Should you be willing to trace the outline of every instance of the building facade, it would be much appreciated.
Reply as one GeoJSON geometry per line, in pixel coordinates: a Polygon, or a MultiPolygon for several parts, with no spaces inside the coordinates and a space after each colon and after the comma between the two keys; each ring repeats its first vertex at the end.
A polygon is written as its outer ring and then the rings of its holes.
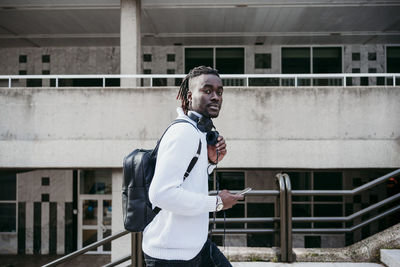
{"type": "MultiPolygon", "coordinates": [[[[43,0],[40,5],[5,3],[1,12],[0,25],[7,30],[0,37],[0,75],[103,74],[185,74],[192,67],[202,64],[218,68],[222,74],[267,74],[400,73],[400,29],[397,19],[399,4],[395,1],[354,2],[347,5],[338,1],[311,1],[309,5],[299,4],[294,1],[220,1],[200,4],[193,1],[141,1],[124,0],[69,5],[65,3],[56,6],[43,0]],[[25,32],[17,27],[24,23],[23,14],[38,24],[28,26],[25,32]],[[70,22],[71,33],[57,24],[75,16],[70,22]],[[5,19],[21,18],[22,23],[11,24],[5,19]],[[52,22],[54,26],[45,27],[42,22],[52,22]],[[367,22],[368,16],[375,18],[375,23],[367,22]],[[201,20],[200,27],[194,18],[201,20]],[[129,39],[131,35],[142,38],[129,39]]],[[[175,118],[176,95],[181,78],[153,78],[151,87],[147,78],[133,85],[119,79],[107,79],[104,89],[100,79],[60,78],[57,88],[54,78],[19,77],[12,80],[12,89],[7,78],[0,78],[0,173],[2,196],[0,203],[0,252],[4,254],[66,254],[106,237],[122,229],[121,186],[123,157],[136,147],[151,148],[169,123],[175,118]]],[[[294,190],[343,190],[352,189],[399,167],[400,109],[400,78],[382,77],[349,77],[345,80],[334,78],[300,78],[296,88],[292,79],[272,77],[250,78],[247,86],[242,79],[224,79],[225,91],[221,116],[214,121],[218,129],[227,139],[229,153],[210,180],[210,190],[214,189],[212,178],[219,180],[221,189],[240,190],[248,186],[254,189],[275,189],[275,174],[283,171],[290,175],[294,190]]],[[[293,197],[293,215],[297,217],[347,216],[398,192],[398,177],[390,182],[356,197],[293,197]]],[[[362,239],[399,221],[397,215],[369,225],[351,234],[294,234],[294,247],[342,247],[362,239]]],[[[276,199],[271,197],[250,196],[227,213],[227,217],[276,217],[276,199]]],[[[275,246],[277,239],[271,234],[235,234],[226,236],[225,246],[275,246]]],[[[90,253],[112,253],[114,259],[129,253],[130,239],[125,237],[109,245],[105,245],[90,253]]],[[[315,228],[348,227],[345,223],[296,223],[293,228],[315,228]]],[[[255,228],[272,227],[269,223],[227,224],[228,228],[255,228]]],[[[219,245],[223,244],[222,234],[213,237],[219,245]]],[[[358,218],[353,223],[366,220],[368,216],[358,218]]]]}

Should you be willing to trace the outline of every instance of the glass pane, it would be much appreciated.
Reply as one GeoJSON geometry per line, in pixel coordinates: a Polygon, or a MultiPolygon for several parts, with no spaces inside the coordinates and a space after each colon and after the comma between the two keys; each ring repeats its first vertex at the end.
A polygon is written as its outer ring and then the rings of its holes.
{"type": "MultiPolygon", "coordinates": [[[[103,251],[111,251],[111,242],[106,243],[108,244],[103,245],[103,251]]],[[[103,231],[103,239],[109,236],[111,236],[111,229],[107,229],[104,233],[103,231]]]]}
{"type": "Polygon", "coordinates": [[[80,194],[111,194],[111,180],[112,174],[111,170],[86,170],[84,171],[80,171],[80,194]]]}
{"type": "Polygon", "coordinates": [[[310,48],[282,48],[282,73],[285,74],[310,73],[311,71],[310,52],[310,48]]]}
{"type": "Polygon", "coordinates": [[[111,225],[112,211],[112,201],[110,200],[103,200],[103,225],[111,225]]]}
{"type": "Polygon", "coordinates": [[[84,200],[83,203],[83,225],[97,225],[97,209],[98,205],[97,200],[84,200]]]}
{"type": "MultiPolygon", "coordinates": [[[[83,230],[82,235],[82,241],[83,247],[85,247],[91,244],[96,242],[97,240],[97,230],[83,230]]],[[[97,251],[97,248],[95,248],[90,251],[97,251]]]]}
{"type": "Polygon", "coordinates": [[[219,183],[219,190],[227,189],[228,190],[242,190],[245,188],[244,183],[245,183],[244,178],[244,172],[217,172],[217,180],[219,183]]]}
{"type": "Polygon", "coordinates": [[[313,73],[341,73],[342,71],[342,57],[341,48],[339,47],[325,47],[321,48],[313,48],[313,73]]]}
{"type": "Polygon", "coordinates": [[[185,51],[185,73],[187,73],[193,68],[202,65],[213,67],[213,48],[186,48],[185,51]]]}
{"type": "MultiPolygon", "coordinates": [[[[342,190],[342,172],[314,172],[314,190],[342,190]]],[[[342,201],[342,197],[340,196],[315,196],[314,199],[316,201],[342,201]]]]}
{"type": "Polygon", "coordinates": [[[16,200],[16,174],[7,172],[5,173],[0,173],[0,182],[1,186],[0,187],[0,200],[16,200]]]}
{"type": "Polygon", "coordinates": [[[14,203],[0,203],[0,232],[16,232],[16,204],[14,203]]]}
{"type": "Polygon", "coordinates": [[[216,69],[218,69],[219,73],[224,74],[243,74],[244,72],[244,48],[216,48],[216,69]]]}
{"type": "MultiPolygon", "coordinates": [[[[387,72],[390,73],[400,73],[400,47],[387,47],[387,72]]],[[[396,84],[398,84],[397,82],[396,80],[396,84]]]]}

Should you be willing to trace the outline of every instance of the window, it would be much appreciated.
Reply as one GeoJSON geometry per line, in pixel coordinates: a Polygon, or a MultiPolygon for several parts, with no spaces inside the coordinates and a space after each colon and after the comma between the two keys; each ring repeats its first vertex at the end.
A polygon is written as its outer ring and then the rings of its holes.
{"type": "Polygon", "coordinates": [[[218,70],[220,74],[244,74],[244,48],[185,48],[185,73],[187,73],[193,68],[201,65],[208,66],[215,68],[218,70]]]}
{"type": "Polygon", "coordinates": [[[26,63],[27,61],[27,55],[20,55],[19,58],[19,63],[26,63]]]}
{"type": "Polygon", "coordinates": [[[400,47],[387,47],[387,73],[400,73],[400,47]]]}
{"type": "Polygon", "coordinates": [[[111,170],[85,170],[80,172],[80,194],[111,194],[111,170]]]}
{"type": "Polygon", "coordinates": [[[17,213],[16,207],[17,203],[16,202],[16,174],[11,172],[0,172],[0,185],[1,183],[0,192],[0,232],[16,232],[16,211],[17,213]]]}
{"type": "Polygon", "coordinates": [[[185,73],[189,73],[189,71],[193,68],[201,65],[208,66],[213,66],[213,48],[186,48],[185,51],[185,73]]]}
{"type": "Polygon", "coordinates": [[[175,62],[175,54],[167,54],[167,62],[175,62]]]}
{"type": "Polygon", "coordinates": [[[371,61],[376,61],[376,52],[370,52],[372,53],[368,53],[368,60],[371,61]]]}
{"type": "Polygon", "coordinates": [[[311,73],[311,63],[310,48],[282,48],[282,73],[285,74],[311,73]]]}
{"type": "Polygon", "coordinates": [[[50,55],[42,55],[42,63],[50,63],[50,55]]]}
{"type": "Polygon", "coordinates": [[[146,62],[151,62],[152,60],[152,55],[150,54],[144,54],[143,57],[143,61],[146,62]]]}
{"type": "Polygon", "coordinates": [[[352,53],[352,60],[355,61],[360,61],[360,53],[352,53]]]}
{"type": "Polygon", "coordinates": [[[342,73],[342,62],[341,47],[313,47],[313,73],[342,73]]]}
{"type": "Polygon", "coordinates": [[[258,69],[264,69],[271,68],[271,54],[255,54],[255,68],[258,69]]]}

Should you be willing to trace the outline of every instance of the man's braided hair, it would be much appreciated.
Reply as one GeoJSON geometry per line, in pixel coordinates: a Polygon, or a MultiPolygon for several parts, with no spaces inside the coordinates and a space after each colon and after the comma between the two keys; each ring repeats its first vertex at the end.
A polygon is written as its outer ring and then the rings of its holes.
{"type": "Polygon", "coordinates": [[[181,100],[181,107],[186,115],[189,109],[189,101],[187,95],[189,91],[189,80],[195,77],[199,76],[203,74],[211,74],[220,77],[218,72],[219,71],[210,67],[202,66],[198,66],[200,67],[196,67],[191,70],[190,71],[183,80],[178,93],[177,98],[179,100],[181,100]]]}

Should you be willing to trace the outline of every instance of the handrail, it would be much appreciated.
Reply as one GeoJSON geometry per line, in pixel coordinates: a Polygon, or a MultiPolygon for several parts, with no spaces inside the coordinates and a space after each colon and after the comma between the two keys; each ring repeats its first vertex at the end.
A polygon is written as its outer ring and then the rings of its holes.
{"type": "MultiPolygon", "coordinates": [[[[340,79],[344,80],[343,85],[330,85],[333,86],[347,86],[346,79],[347,78],[376,77],[393,78],[393,86],[396,86],[396,78],[400,78],[400,73],[328,73],[326,74],[220,74],[221,79],[244,79],[246,87],[249,87],[249,78],[265,78],[294,79],[294,87],[298,87],[298,80],[301,79],[327,79],[325,78],[340,79]]],[[[12,80],[21,79],[55,79],[55,88],[59,87],[59,79],[102,79],[102,87],[106,87],[106,79],[150,79],[150,87],[153,87],[152,79],[161,78],[184,78],[186,74],[51,74],[49,75],[0,75],[0,80],[8,80],[8,88],[12,88],[12,80]]]]}
{"type": "Polygon", "coordinates": [[[292,195],[297,196],[311,195],[316,196],[329,196],[336,195],[351,196],[359,193],[379,184],[387,180],[392,177],[397,175],[400,174],[400,169],[396,170],[369,182],[356,188],[352,190],[292,190],[292,195]]]}
{"type": "MultiPolygon", "coordinates": [[[[312,229],[304,228],[297,228],[291,229],[292,222],[345,222],[350,221],[364,214],[377,209],[400,198],[400,192],[368,207],[354,213],[348,216],[340,217],[294,217],[288,220],[288,241],[291,245],[291,237],[293,233],[350,233],[374,221],[378,220],[395,212],[400,210],[400,205],[389,209],[376,215],[371,218],[349,228],[310,228],[312,229]]],[[[286,183],[286,193],[288,197],[287,204],[288,214],[291,214],[292,208],[291,198],[292,195],[299,196],[307,195],[320,196],[330,196],[334,195],[347,196],[351,196],[357,194],[373,187],[391,178],[400,174],[400,169],[398,169],[351,190],[291,190],[290,185],[290,178],[285,179],[286,183]]],[[[288,249],[288,257],[290,257],[292,253],[292,248],[288,249]]]]}
{"type": "Polygon", "coordinates": [[[42,267],[46,267],[55,266],[78,256],[85,253],[86,252],[105,244],[109,242],[125,235],[129,233],[130,232],[125,230],[117,233],[94,243],[78,250],[71,253],[67,255],[42,266],[42,267]]]}
{"type": "Polygon", "coordinates": [[[298,222],[345,222],[350,221],[362,215],[375,209],[383,206],[398,199],[400,199],[400,193],[397,194],[392,196],[372,205],[348,216],[342,217],[293,217],[293,221],[298,222]]]}
{"type": "Polygon", "coordinates": [[[373,217],[369,219],[350,228],[318,228],[308,229],[298,228],[294,228],[292,232],[295,233],[347,233],[352,232],[372,222],[380,219],[397,211],[400,210],[400,206],[395,206],[397,207],[392,208],[373,217]]]}

